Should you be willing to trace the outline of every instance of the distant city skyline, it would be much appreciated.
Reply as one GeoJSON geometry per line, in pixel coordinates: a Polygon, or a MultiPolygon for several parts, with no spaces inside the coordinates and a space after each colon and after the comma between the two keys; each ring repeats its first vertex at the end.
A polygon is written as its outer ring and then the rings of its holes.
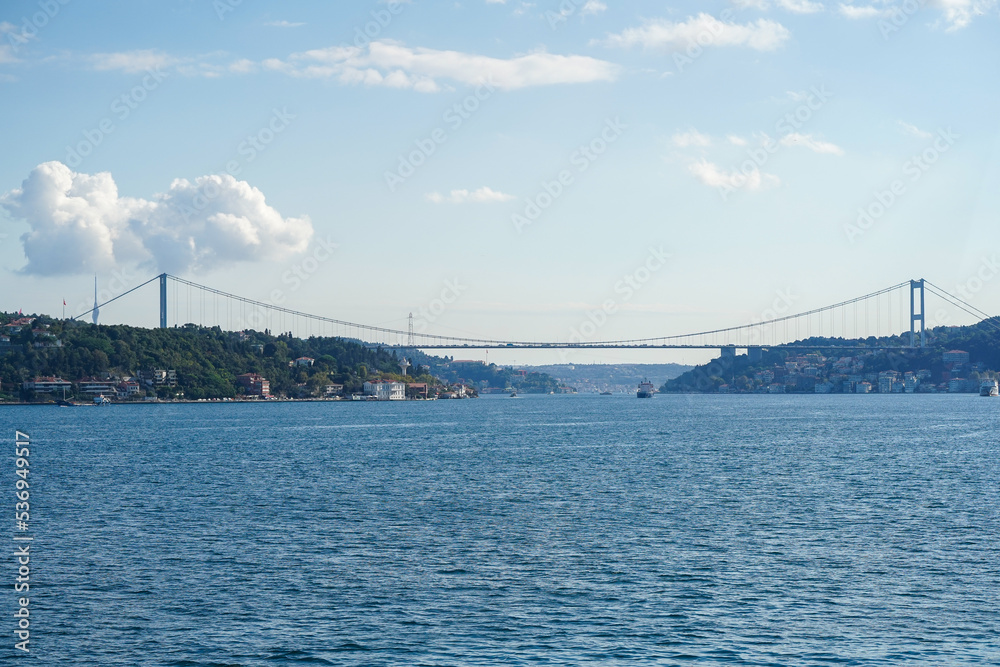
{"type": "MultiPolygon", "coordinates": [[[[649,337],[744,324],[774,309],[808,310],[914,278],[927,278],[990,313],[1000,313],[999,192],[1000,173],[998,0],[832,3],[803,0],[605,4],[596,0],[326,3],[165,2],[148,5],[35,0],[0,6],[0,137],[0,310],[16,311],[78,314],[92,306],[95,274],[101,294],[119,294],[163,271],[241,295],[335,318],[405,330],[412,311],[426,333],[514,339],[567,340],[605,310],[592,339],[649,337]]],[[[712,355],[701,353],[495,351],[488,359],[499,363],[696,363],[712,355]]],[[[101,308],[101,322],[156,326],[155,287],[142,297],[101,308]]],[[[970,323],[973,318],[949,309],[949,323],[970,323]]]]}

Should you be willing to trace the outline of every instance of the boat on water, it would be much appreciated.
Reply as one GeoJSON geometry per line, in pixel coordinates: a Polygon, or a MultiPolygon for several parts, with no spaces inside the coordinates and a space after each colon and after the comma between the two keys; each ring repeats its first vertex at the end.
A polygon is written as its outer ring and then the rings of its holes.
{"type": "Polygon", "coordinates": [[[111,400],[102,394],[94,397],[93,401],[95,405],[107,405],[111,403],[111,400]]]}
{"type": "Polygon", "coordinates": [[[637,398],[650,398],[654,395],[655,391],[654,385],[645,378],[643,381],[639,383],[637,390],[637,398]]]}
{"type": "Polygon", "coordinates": [[[613,395],[613,392],[609,391],[600,392],[600,395],[605,396],[609,396],[613,395]]]}
{"type": "Polygon", "coordinates": [[[997,397],[1000,393],[1000,386],[996,380],[984,380],[980,387],[980,396],[987,397],[997,397]]]}
{"type": "Polygon", "coordinates": [[[518,397],[516,391],[515,391],[511,393],[509,397],[512,398],[516,398],[518,397]]]}

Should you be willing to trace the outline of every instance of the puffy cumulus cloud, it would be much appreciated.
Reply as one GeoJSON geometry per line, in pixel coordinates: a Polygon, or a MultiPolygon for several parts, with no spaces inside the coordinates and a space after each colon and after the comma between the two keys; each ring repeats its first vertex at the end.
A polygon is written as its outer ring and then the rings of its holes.
{"type": "Polygon", "coordinates": [[[447,196],[437,192],[430,193],[425,196],[426,200],[433,203],[451,203],[455,204],[470,203],[496,203],[510,201],[516,198],[512,195],[495,190],[487,186],[474,190],[462,189],[452,190],[447,196]]]}
{"type": "Polygon", "coordinates": [[[479,85],[487,82],[502,89],[515,89],[535,86],[616,80],[619,69],[615,64],[585,56],[563,55],[537,52],[504,59],[460,52],[410,47],[392,41],[374,41],[364,47],[340,46],[294,53],[285,60],[273,59],[265,60],[263,64],[266,69],[283,72],[296,77],[337,79],[342,83],[415,89],[420,92],[434,92],[441,89],[440,81],[447,80],[468,85],[479,85]]]}
{"type": "Polygon", "coordinates": [[[706,13],[702,13],[683,22],[676,22],[663,19],[647,20],[642,26],[628,29],[620,33],[610,35],[603,40],[603,44],[614,47],[627,48],[638,46],[648,50],[680,50],[696,45],[741,46],[760,51],[773,51],[783,45],[790,37],[788,29],[773,20],[761,19],[744,25],[720,20],[706,13]]]}
{"type": "Polygon", "coordinates": [[[47,162],[33,169],[20,188],[0,196],[0,204],[12,217],[26,221],[31,229],[21,237],[27,261],[21,272],[46,275],[86,273],[106,270],[128,264],[142,264],[173,273],[211,269],[235,263],[277,259],[305,250],[314,232],[309,217],[286,218],[266,203],[263,192],[229,175],[202,176],[192,181],[177,178],[166,192],[148,199],[121,197],[110,173],[78,174],[60,162],[47,162]]]}

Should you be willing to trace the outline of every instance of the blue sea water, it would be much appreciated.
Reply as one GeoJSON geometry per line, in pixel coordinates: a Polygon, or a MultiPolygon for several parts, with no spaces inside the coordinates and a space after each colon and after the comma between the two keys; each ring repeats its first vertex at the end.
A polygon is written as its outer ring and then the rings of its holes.
{"type": "MultiPolygon", "coordinates": [[[[2,664],[210,667],[248,665],[772,665],[1000,665],[999,400],[970,396],[659,396],[647,401],[629,397],[553,396],[405,403],[222,404],[0,409],[0,420],[11,451],[15,427],[31,434],[31,654],[14,652],[15,559],[0,558],[2,664]]],[[[13,519],[13,451],[3,457],[3,514],[13,519]]],[[[12,520],[3,532],[11,546],[12,520]]]]}

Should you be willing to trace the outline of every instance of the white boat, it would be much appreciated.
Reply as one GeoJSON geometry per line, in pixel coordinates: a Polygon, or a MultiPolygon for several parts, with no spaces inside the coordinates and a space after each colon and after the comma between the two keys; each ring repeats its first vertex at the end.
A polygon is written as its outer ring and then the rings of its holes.
{"type": "Polygon", "coordinates": [[[996,380],[984,380],[980,387],[980,396],[987,397],[997,397],[1000,393],[1000,386],[996,380]]]}
{"type": "Polygon", "coordinates": [[[639,384],[637,390],[637,398],[650,398],[654,395],[655,391],[654,385],[645,378],[644,381],[639,384]]]}
{"type": "Polygon", "coordinates": [[[93,399],[95,405],[106,405],[111,403],[111,400],[101,394],[97,396],[93,399]]]}

